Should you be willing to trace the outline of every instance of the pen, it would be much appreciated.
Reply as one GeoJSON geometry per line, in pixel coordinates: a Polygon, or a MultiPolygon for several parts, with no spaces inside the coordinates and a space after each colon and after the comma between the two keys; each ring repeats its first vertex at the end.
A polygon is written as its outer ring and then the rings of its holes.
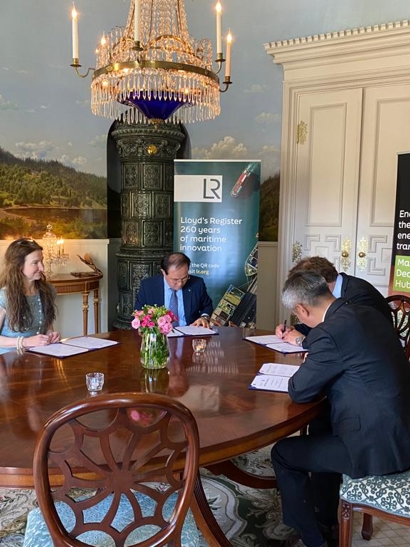
{"type": "Polygon", "coordinates": [[[282,333],[285,333],[286,332],[287,320],[285,319],[283,324],[282,333]]]}

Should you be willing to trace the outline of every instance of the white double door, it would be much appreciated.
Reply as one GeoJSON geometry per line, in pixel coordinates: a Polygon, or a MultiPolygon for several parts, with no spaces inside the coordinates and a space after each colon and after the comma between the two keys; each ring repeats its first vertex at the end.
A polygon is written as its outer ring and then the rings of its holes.
{"type": "Polygon", "coordinates": [[[293,217],[293,223],[288,224],[291,233],[283,235],[286,242],[288,262],[293,263],[301,257],[318,255],[327,257],[341,271],[367,279],[383,293],[387,294],[390,270],[395,203],[398,154],[410,151],[410,84],[404,83],[379,85],[349,89],[306,91],[298,93],[295,102],[299,141],[294,149],[292,205],[287,212],[293,217]]]}

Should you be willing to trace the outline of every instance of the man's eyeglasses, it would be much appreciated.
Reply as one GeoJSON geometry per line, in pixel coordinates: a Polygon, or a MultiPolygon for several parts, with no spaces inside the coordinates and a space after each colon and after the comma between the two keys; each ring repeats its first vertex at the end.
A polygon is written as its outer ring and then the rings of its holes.
{"type": "Polygon", "coordinates": [[[171,278],[168,276],[169,281],[175,284],[180,283],[184,284],[189,280],[191,276],[189,275],[179,279],[171,278]]]}

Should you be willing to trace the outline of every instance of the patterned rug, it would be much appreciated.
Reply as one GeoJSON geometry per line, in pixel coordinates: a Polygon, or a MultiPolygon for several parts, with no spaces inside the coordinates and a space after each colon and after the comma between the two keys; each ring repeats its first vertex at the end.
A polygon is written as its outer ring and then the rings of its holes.
{"type": "MultiPolygon", "coordinates": [[[[222,476],[216,477],[205,470],[201,470],[204,489],[210,505],[220,526],[234,547],[265,547],[266,539],[272,537],[281,537],[280,528],[276,530],[276,536],[273,532],[280,522],[281,514],[279,497],[276,490],[256,490],[238,484],[222,476]]],[[[27,515],[30,509],[37,505],[34,490],[0,489],[0,546],[15,547],[22,547],[23,543],[27,515]]],[[[270,462],[270,446],[262,450],[245,455],[237,459],[236,463],[241,467],[253,473],[268,476],[272,474],[272,468],[270,462]]],[[[283,527],[283,537],[287,536],[287,528],[283,527]]],[[[203,539],[200,547],[206,547],[207,543],[203,539]]]]}

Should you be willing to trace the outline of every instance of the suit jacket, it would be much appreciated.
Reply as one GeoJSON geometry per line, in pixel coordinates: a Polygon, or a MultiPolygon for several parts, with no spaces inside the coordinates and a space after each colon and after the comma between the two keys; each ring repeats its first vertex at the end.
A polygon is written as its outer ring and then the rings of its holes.
{"type": "Polygon", "coordinates": [[[309,352],[306,361],[289,381],[289,394],[295,402],[301,403],[310,401],[320,394],[327,395],[330,405],[330,416],[333,435],[339,436],[345,445],[351,457],[354,478],[369,475],[379,475],[402,471],[410,467],[410,366],[406,359],[397,335],[388,320],[380,313],[366,306],[352,304],[347,306],[344,299],[336,299],[328,309],[324,321],[311,331],[305,341],[309,352]]]}
{"type": "MultiPolygon", "coordinates": [[[[344,273],[340,273],[343,279],[341,290],[341,297],[348,301],[349,303],[366,305],[375,309],[382,313],[390,322],[392,324],[393,319],[390,307],[385,298],[375,287],[365,280],[360,278],[348,275],[344,273]]],[[[294,327],[302,334],[307,335],[311,331],[309,327],[303,324],[298,324],[294,327]]]]}
{"type": "Polygon", "coordinates": [[[353,304],[360,304],[373,307],[380,312],[392,323],[392,315],[390,307],[385,298],[375,287],[365,280],[360,278],[348,275],[344,273],[340,273],[343,279],[341,293],[341,297],[353,304]]]}
{"type": "MultiPolygon", "coordinates": [[[[212,301],[207,292],[205,284],[202,278],[195,276],[191,276],[187,283],[182,287],[185,316],[187,324],[191,324],[203,314],[211,315],[213,310],[212,301]]],[[[164,278],[162,274],[142,280],[135,302],[135,309],[140,310],[144,305],[148,304],[161,306],[164,305],[164,278]]]]}

